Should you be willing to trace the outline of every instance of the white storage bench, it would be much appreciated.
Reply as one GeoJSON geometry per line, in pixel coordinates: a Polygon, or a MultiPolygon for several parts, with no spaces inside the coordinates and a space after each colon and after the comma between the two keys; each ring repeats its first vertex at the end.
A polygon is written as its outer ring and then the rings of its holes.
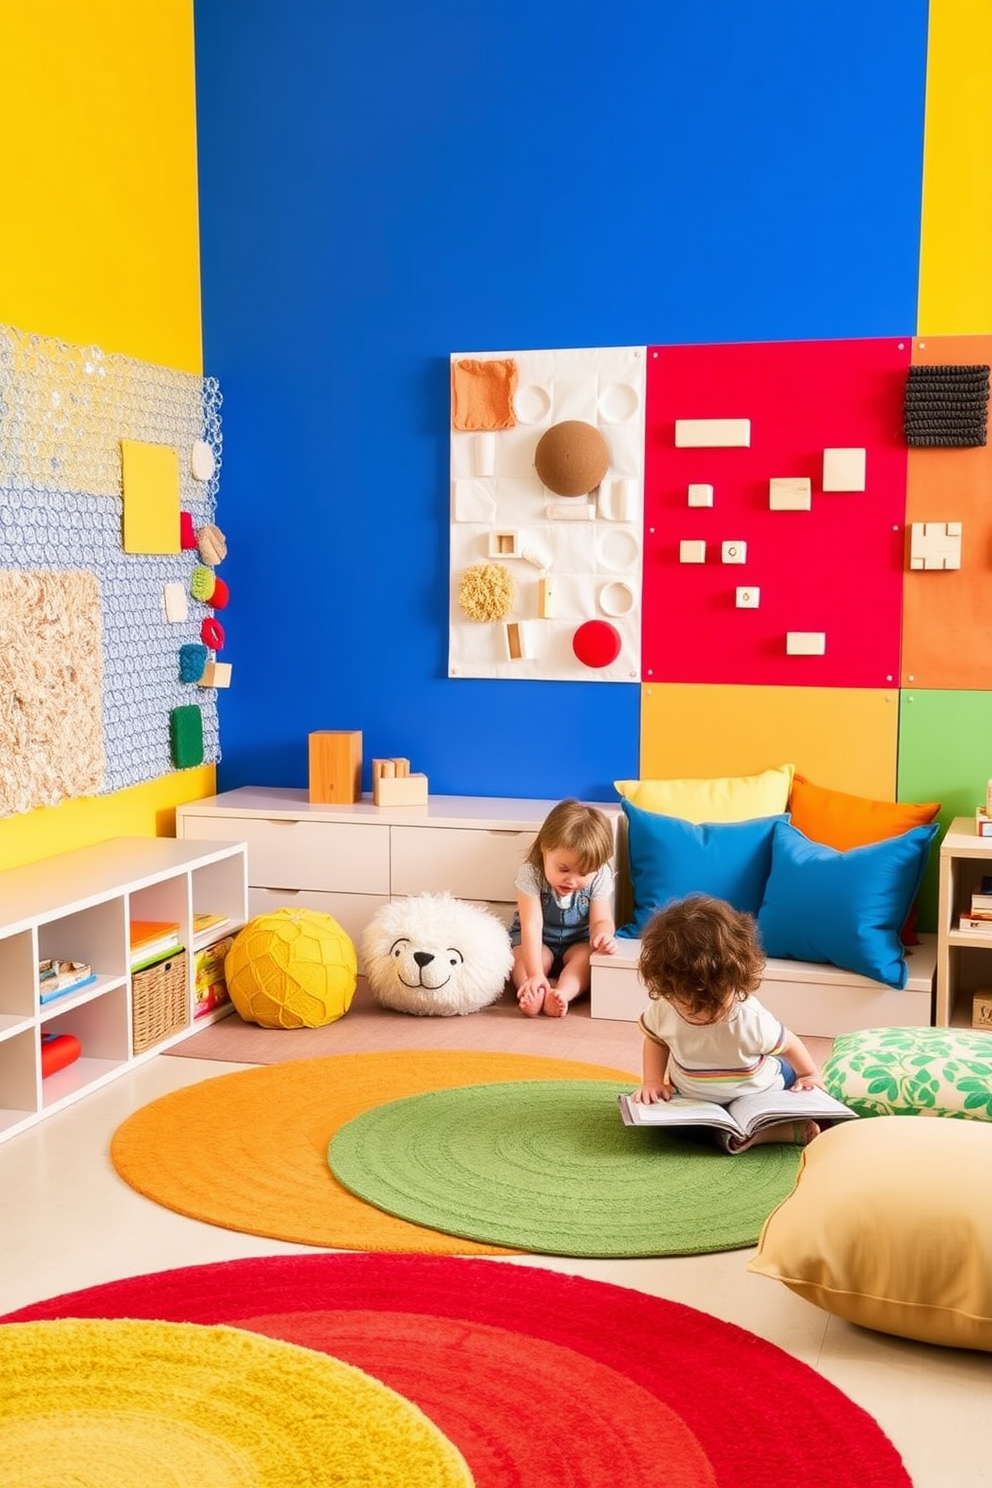
{"type": "MultiPolygon", "coordinates": [[[[937,952],[936,935],[921,935],[919,945],[907,949],[909,980],[901,991],[860,975],[825,964],[769,958],[758,996],[783,1023],[800,1035],[829,1037],[863,1028],[895,1026],[929,1027],[933,1020],[933,994],[937,952]]],[[[591,1017],[636,1022],[649,1002],[637,972],[640,941],[620,940],[615,955],[592,955],[591,1017]]]]}

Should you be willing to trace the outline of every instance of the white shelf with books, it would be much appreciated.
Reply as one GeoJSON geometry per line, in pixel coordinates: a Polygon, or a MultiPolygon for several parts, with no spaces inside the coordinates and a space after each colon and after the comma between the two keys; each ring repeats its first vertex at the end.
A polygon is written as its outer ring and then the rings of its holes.
{"type": "Polygon", "coordinates": [[[230,1010],[222,1005],[194,1021],[196,1002],[191,955],[176,962],[171,987],[176,1014],[166,1033],[149,1047],[134,1038],[135,999],[141,974],[133,966],[130,927],[138,920],[167,922],[173,932],[166,949],[193,945],[196,914],[222,915],[226,929],[240,928],[248,917],[246,844],[232,841],[187,843],[167,838],[119,838],[0,873],[0,1142],[74,1101],[230,1010]]]}
{"type": "Polygon", "coordinates": [[[937,961],[935,1025],[972,1028],[974,996],[992,990],[992,919],[984,920],[988,911],[983,902],[983,878],[992,880],[992,837],[978,836],[974,817],[954,818],[940,845],[937,961]]]}

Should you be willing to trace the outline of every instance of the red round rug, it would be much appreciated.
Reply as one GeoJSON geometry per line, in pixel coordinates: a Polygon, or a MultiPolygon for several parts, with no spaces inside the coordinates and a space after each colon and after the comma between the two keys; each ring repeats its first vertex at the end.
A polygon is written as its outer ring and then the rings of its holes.
{"type": "Polygon", "coordinates": [[[657,1488],[771,1488],[800,1478],[805,1488],[912,1488],[898,1453],[873,1419],[816,1372],[757,1336],[691,1308],[625,1288],[497,1260],[357,1254],[244,1259],[141,1276],[61,1296],[7,1314],[1,1323],[69,1317],[123,1317],[234,1325],[325,1352],[367,1372],[418,1405],[465,1456],[479,1488],[614,1488],[618,1482],[649,1482],[657,1488]]]}

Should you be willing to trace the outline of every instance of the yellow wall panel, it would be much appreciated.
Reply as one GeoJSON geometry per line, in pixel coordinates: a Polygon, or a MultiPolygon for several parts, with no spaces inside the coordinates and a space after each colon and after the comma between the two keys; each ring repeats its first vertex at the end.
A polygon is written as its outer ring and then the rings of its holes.
{"type": "Polygon", "coordinates": [[[992,332],[992,3],[988,0],[930,0],[924,151],[924,169],[918,330],[921,335],[992,332]]]}
{"type": "Polygon", "coordinates": [[[202,373],[192,0],[3,0],[0,42],[0,321],[32,331],[197,373],[202,373]]]}
{"type": "MultiPolygon", "coordinates": [[[[192,0],[0,0],[0,323],[202,375],[192,0]]],[[[93,796],[0,821],[0,868],[15,866],[116,835],[171,834],[175,805],[213,793],[216,770],[207,765],[108,796],[93,796]]]]}
{"type": "Polygon", "coordinates": [[[675,684],[653,685],[643,688],[641,718],[641,778],[699,777],[751,773],[789,762],[801,773],[819,785],[878,799],[895,799],[898,732],[898,692],[894,690],[675,684]]]}

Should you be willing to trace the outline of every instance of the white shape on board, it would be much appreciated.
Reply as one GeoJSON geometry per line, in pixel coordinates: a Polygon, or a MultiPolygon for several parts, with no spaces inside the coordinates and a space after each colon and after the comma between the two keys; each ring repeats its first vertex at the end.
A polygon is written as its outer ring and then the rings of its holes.
{"type": "Polygon", "coordinates": [[[636,415],[640,402],[640,395],[637,388],[629,384],[613,383],[602,388],[599,393],[598,410],[600,418],[606,423],[625,423],[636,415]]]}
{"type": "Polygon", "coordinates": [[[863,492],[866,487],[866,451],[862,448],[826,448],[823,453],[823,471],[822,488],[824,492],[863,492]]]}
{"type": "Polygon", "coordinates": [[[759,608],[760,588],[737,587],[735,603],[737,608],[755,609],[759,608]]]}
{"type": "Polygon", "coordinates": [[[616,479],[608,478],[603,481],[598,489],[597,505],[600,518],[611,521],[628,522],[635,519],[639,508],[639,485],[636,480],[629,478],[616,479]]]}
{"type": "Polygon", "coordinates": [[[706,542],[702,540],[681,540],[679,547],[679,562],[688,564],[692,563],[696,564],[705,563],[706,551],[706,542]]]}
{"type": "Polygon", "coordinates": [[[496,447],[495,433],[488,431],[472,434],[472,456],[475,475],[481,477],[492,477],[495,473],[496,447]]]}
{"type": "Polygon", "coordinates": [[[175,623],[185,622],[188,617],[188,609],[187,590],[183,584],[173,582],[163,585],[163,603],[166,620],[175,623]]]}
{"type": "Polygon", "coordinates": [[[623,580],[614,580],[600,588],[598,599],[599,606],[603,613],[612,617],[619,617],[630,613],[636,602],[635,592],[630,584],[623,580]]]}
{"type": "Polygon", "coordinates": [[[811,480],[807,477],[781,477],[769,479],[769,510],[811,510],[811,480]]]}
{"type": "Polygon", "coordinates": [[[750,447],[750,419],[676,419],[675,424],[675,447],[750,447]]]}
{"type": "Polygon", "coordinates": [[[944,523],[912,523],[911,531],[910,568],[916,570],[957,570],[961,565],[962,524],[958,522],[944,523]]]}
{"type": "Polygon", "coordinates": [[[746,562],[747,546],[746,541],[737,540],[723,542],[721,548],[721,561],[725,564],[742,564],[746,562]]]}
{"type": "Polygon", "coordinates": [[[493,482],[488,480],[456,479],[452,483],[452,496],[453,520],[462,523],[487,523],[495,520],[497,508],[493,482]]]}
{"type": "Polygon", "coordinates": [[[786,651],[788,655],[805,656],[821,656],[825,654],[825,645],[826,637],[824,632],[788,632],[786,636],[786,651]]]}
{"type": "Polygon", "coordinates": [[[699,483],[689,483],[687,506],[694,508],[711,508],[714,503],[714,489],[711,484],[699,483]]]}
{"type": "Polygon", "coordinates": [[[205,440],[196,440],[191,447],[190,465],[191,473],[195,479],[201,482],[207,482],[214,476],[216,465],[215,458],[212,447],[205,440]]]}
{"type": "Polygon", "coordinates": [[[545,388],[536,384],[530,384],[525,386],[518,386],[512,400],[515,415],[519,422],[526,425],[539,424],[548,418],[551,410],[552,400],[550,392],[545,388]]]}

